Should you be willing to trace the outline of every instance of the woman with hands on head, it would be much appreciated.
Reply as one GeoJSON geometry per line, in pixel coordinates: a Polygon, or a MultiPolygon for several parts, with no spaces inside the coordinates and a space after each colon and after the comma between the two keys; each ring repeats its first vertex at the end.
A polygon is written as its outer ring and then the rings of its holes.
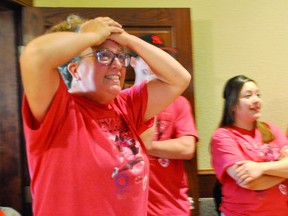
{"type": "Polygon", "coordinates": [[[232,78],[227,81],[224,91],[224,107],[222,119],[219,127],[214,133],[211,140],[211,148],[212,164],[215,170],[216,175],[222,185],[222,199],[220,208],[222,215],[229,216],[243,215],[280,216],[288,215],[288,192],[286,179],[288,178],[287,140],[284,133],[280,129],[274,125],[269,123],[260,122],[262,100],[260,96],[259,88],[255,81],[247,77],[240,75],[232,78]]]}
{"type": "Polygon", "coordinates": [[[150,127],[156,114],[167,106],[185,90],[190,81],[190,73],[167,53],[126,32],[119,23],[108,17],[100,17],[89,20],[73,15],[66,20],[51,28],[49,32],[31,41],[25,48],[20,59],[21,72],[25,95],[22,109],[29,168],[31,179],[31,189],[33,200],[33,215],[128,215],[147,215],[148,180],[149,164],[143,144],[138,135],[150,127]],[[126,69],[130,62],[130,57],[125,51],[124,46],[139,54],[153,69],[158,78],[153,81],[121,91],[125,79],[126,69]]]}

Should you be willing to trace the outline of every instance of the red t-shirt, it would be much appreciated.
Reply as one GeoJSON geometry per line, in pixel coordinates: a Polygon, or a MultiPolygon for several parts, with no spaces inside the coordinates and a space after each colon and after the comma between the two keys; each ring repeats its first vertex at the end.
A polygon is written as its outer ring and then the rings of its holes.
{"type": "Polygon", "coordinates": [[[261,216],[288,216],[288,195],[287,185],[286,181],[267,190],[257,190],[259,191],[245,189],[239,186],[226,172],[227,168],[239,161],[246,160],[250,160],[258,162],[277,161],[280,155],[280,152],[283,147],[287,145],[287,140],[283,132],[276,126],[269,124],[269,125],[276,139],[269,143],[262,143],[262,137],[260,132],[257,128],[251,131],[235,127],[229,128],[220,128],[215,131],[212,137],[211,143],[212,145],[212,165],[215,169],[216,175],[222,184],[222,193],[223,197],[220,209],[224,214],[226,216],[246,215],[261,216]]]}
{"type": "Polygon", "coordinates": [[[61,80],[58,91],[47,113],[43,122],[39,128],[32,128],[32,116],[26,98],[24,97],[23,109],[24,129],[25,134],[29,167],[31,178],[31,186],[33,201],[33,211],[35,216],[46,216],[57,215],[61,216],[82,215],[118,215],[146,215],[147,208],[149,161],[136,133],[142,133],[152,121],[144,123],[142,119],[147,105],[147,90],[145,84],[122,91],[118,97],[109,105],[101,105],[79,96],[68,93],[65,84],[61,80]]]}
{"type": "MultiPolygon", "coordinates": [[[[149,192],[148,215],[158,216],[162,215],[173,216],[179,216],[190,215],[190,205],[187,193],[188,189],[187,178],[182,160],[174,160],[149,156],[150,164],[150,179],[149,192]]],[[[160,113],[157,115],[156,122],[156,131],[154,140],[158,141],[176,138],[183,136],[194,136],[198,139],[190,104],[185,97],[179,96],[173,103],[160,113]]]]}

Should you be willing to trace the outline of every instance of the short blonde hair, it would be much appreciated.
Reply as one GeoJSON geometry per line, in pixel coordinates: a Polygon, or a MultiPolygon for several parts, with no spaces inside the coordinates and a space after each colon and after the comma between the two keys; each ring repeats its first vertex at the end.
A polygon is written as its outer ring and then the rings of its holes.
{"type": "Polygon", "coordinates": [[[53,26],[46,31],[46,33],[59,32],[64,31],[77,32],[79,30],[79,26],[88,20],[89,19],[86,19],[74,14],[71,14],[63,21],[53,26]]]}

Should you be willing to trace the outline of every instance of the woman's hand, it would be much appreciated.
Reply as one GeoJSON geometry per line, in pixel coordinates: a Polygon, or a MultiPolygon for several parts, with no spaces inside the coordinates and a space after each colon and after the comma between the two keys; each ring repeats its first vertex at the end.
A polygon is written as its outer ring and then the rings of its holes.
{"type": "Polygon", "coordinates": [[[241,161],[236,163],[238,166],[235,170],[235,174],[237,183],[240,184],[247,184],[263,175],[263,170],[261,164],[262,163],[259,163],[251,161],[241,161]]]}
{"type": "Polygon", "coordinates": [[[149,151],[152,147],[152,143],[154,139],[155,129],[155,124],[154,122],[153,126],[144,131],[140,136],[142,140],[145,145],[147,151],[149,152],[149,151]]]}
{"type": "Polygon", "coordinates": [[[129,34],[125,31],[123,30],[121,33],[117,32],[115,34],[111,34],[108,39],[110,39],[114,41],[120,45],[124,47],[128,47],[128,45],[132,37],[136,37],[129,34]]]}
{"type": "Polygon", "coordinates": [[[119,23],[108,17],[97,17],[97,18],[89,20],[84,23],[80,26],[79,32],[82,33],[88,33],[90,32],[95,34],[95,46],[99,45],[105,41],[111,34],[116,33],[121,33],[124,31],[119,23]]]}

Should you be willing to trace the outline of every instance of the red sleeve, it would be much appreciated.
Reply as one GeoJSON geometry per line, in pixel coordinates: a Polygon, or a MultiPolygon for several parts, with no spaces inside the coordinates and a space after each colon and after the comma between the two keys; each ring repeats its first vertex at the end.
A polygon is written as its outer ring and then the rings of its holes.
{"type": "Polygon", "coordinates": [[[196,130],[195,121],[193,115],[192,108],[189,102],[185,97],[181,96],[174,101],[175,105],[174,107],[176,115],[176,118],[174,122],[175,132],[175,138],[178,138],[182,136],[193,136],[197,139],[195,140],[198,141],[198,135],[196,130]]]}
{"type": "Polygon", "coordinates": [[[26,96],[24,95],[22,107],[22,111],[23,125],[25,134],[25,138],[29,149],[32,151],[40,148],[46,148],[43,146],[41,147],[37,144],[41,141],[38,140],[50,140],[49,137],[52,137],[53,134],[57,132],[57,128],[62,119],[68,111],[67,109],[68,99],[67,95],[69,95],[67,88],[63,80],[61,78],[59,87],[47,112],[44,119],[39,128],[33,128],[33,118],[26,96]]]}
{"type": "Polygon", "coordinates": [[[226,172],[226,169],[235,163],[242,160],[246,160],[243,154],[241,149],[235,139],[233,133],[228,130],[229,129],[222,128],[218,128],[214,133],[211,140],[211,159],[212,165],[215,171],[217,178],[221,180],[223,176],[226,172]]]}
{"type": "Polygon", "coordinates": [[[288,142],[287,137],[283,131],[278,127],[276,125],[272,124],[268,123],[270,124],[268,124],[275,138],[275,141],[272,142],[276,142],[281,149],[285,146],[287,147],[288,146],[288,142]]]}
{"type": "Polygon", "coordinates": [[[142,82],[141,84],[137,85],[135,85],[122,91],[120,95],[117,98],[116,103],[117,107],[121,110],[123,117],[134,124],[135,124],[135,130],[140,134],[144,131],[149,127],[153,125],[153,118],[145,122],[144,123],[143,118],[147,108],[148,97],[147,84],[146,82],[142,82]]]}

